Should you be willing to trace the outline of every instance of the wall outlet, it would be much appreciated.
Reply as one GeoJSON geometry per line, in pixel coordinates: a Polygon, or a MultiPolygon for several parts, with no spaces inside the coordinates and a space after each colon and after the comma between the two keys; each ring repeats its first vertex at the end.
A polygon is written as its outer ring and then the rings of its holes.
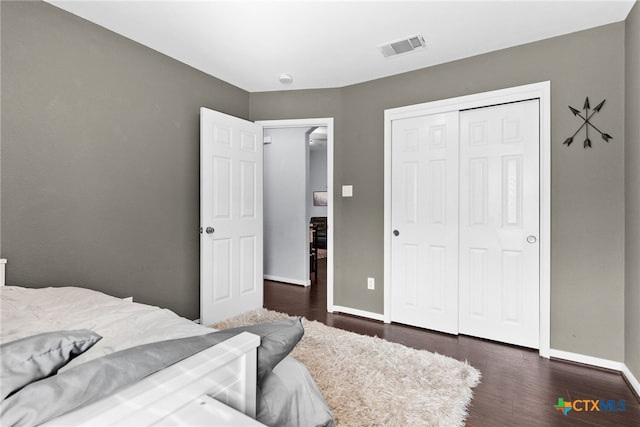
{"type": "Polygon", "coordinates": [[[375,279],[370,277],[368,278],[367,279],[367,286],[369,290],[374,290],[375,288],[375,279]]]}

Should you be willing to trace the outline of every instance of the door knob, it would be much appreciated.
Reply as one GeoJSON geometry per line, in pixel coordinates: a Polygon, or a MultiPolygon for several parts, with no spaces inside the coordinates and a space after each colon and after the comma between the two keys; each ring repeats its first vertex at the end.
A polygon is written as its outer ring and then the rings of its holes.
{"type": "Polygon", "coordinates": [[[207,227],[205,231],[206,231],[207,234],[211,234],[215,231],[213,227],[209,226],[210,227],[207,227]]]}
{"type": "Polygon", "coordinates": [[[400,234],[398,230],[394,230],[393,233],[395,237],[396,235],[396,237],[400,235],[398,234],[400,234]]]}
{"type": "Polygon", "coordinates": [[[526,239],[528,243],[533,244],[537,242],[537,240],[536,236],[532,235],[529,235],[526,239]]]}

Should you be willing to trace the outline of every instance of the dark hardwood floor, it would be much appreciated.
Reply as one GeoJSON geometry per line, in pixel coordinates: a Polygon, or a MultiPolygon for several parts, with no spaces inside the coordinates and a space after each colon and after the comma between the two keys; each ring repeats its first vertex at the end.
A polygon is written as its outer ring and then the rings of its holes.
{"type": "Polygon", "coordinates": [[[376,336],[414,348],[427,350],[468,362],[482,372],[481,383],[473,390],[474,394],[468,411],[467,426],[497,427],[506,426],[640,426],[640,402],[619,373],[561,361],[540,358],[537,351],[469,337],[444,334],[393,323],[389,324],[348,315],[326,313],[326,260],[320,260],[318,280],[308,287],[265,281],[265,307],[272,310],[303,316],[310,320],[316,320],[331,326],[365,335],[376,336]],[[565,401],[590,400],[625,400],[626,411],[571,411],[565,416],[554,408],[561,396],[565,401]]]}

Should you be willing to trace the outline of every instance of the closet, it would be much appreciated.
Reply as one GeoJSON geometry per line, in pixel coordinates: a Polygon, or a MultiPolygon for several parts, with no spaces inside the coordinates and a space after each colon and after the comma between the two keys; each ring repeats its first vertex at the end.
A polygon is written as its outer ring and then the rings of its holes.
{"type": "Polygon", "coordinates": [[[416,112],[390,121],[390,178],[389,295],[390,321],[456,334],[465,334],[533,348],[540,347],[540,99],[429,113],[416,112]]]}

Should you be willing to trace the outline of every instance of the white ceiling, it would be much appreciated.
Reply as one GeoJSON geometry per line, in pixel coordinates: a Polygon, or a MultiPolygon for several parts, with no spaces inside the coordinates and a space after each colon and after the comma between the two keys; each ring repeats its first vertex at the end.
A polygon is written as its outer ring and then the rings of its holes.
{"type": "Polygon", "coordinates": [[[320,1],[302,0],[294,1],[246,0],[173,1],[143,0],[131,1],[109,0],[47,0],[52,4],[116,32],[200,70],[250,92],[299,89],[341,87],[505,48],[624,20],[636,0],[485,1],[481,0],[461,1],[320,1]],[[375,46],[419,33],[425,37],[427,47],[405,55],[385,59],[375,46]],[[282,72],[293,75],[293,83],[285,86],[278,81],[282,72]]]}

